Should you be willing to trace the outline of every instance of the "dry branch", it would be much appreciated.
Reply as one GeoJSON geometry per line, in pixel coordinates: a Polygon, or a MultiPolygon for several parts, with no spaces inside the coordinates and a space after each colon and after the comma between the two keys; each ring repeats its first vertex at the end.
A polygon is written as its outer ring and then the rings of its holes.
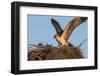
{"type": "MultiPolygon", "coordinates": [[[[59,49],[58,47],[54,47],[50,45],[43,45],[45,47],[43,47],[41,51],[41,49],[37,51],[35,50],[32,51],[28,53],[28,60],[49,60],[62,59],[75,59],[84,58],[82,54],[81,49],[77,47],[71,47],[65,46],[67,45],[61,46],[59,44],[59,49]]],[[[37,46],[38,46],[38,45],[37,44],[37,46]]],[[[38,49],[38,48],[37,47],[37,49],[38,49]]]]}

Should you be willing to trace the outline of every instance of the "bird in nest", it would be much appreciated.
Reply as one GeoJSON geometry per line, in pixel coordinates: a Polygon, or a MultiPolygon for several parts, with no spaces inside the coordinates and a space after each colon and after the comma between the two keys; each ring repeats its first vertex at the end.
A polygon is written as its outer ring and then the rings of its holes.
{"type": "Polygon", "coordinates": [[[70,36],[74,30],[74,29],[87,20],[87,17],[77,17],[73,19],[68,23],[68,26],[67,24],[64,30],[63,30],[60,25],[59,22],[58,22],[54,19],[53,18],[51,19],[52,25],[53,25],[55,29],[57,34],[55,36],[54,34],[54,39],[56,39],[56,41],[57,41],[59,45],[65,45],[71,47],[73,47],[73,44],[68,41],[68,40],[70,36]]]}

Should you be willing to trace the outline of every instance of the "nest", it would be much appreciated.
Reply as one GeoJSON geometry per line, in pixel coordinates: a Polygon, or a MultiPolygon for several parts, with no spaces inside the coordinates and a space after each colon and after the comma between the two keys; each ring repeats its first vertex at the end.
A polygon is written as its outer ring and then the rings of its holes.
{"type": "Polygon", "coordinates": [[[63,45],[60,45],[56,47],[55,47],[51,45],[50,45],[46,44],[48,45],[39,44],[34,46],[36,47],[36,48],[32,50],[30,51],[32,52],[28,52],[28,60],[51,60],[64,59],[75,59],[84,58],[83,55],[83,54],[80,48],[76,47],[69,47],[65,45],[61,46],[63,45]]]}

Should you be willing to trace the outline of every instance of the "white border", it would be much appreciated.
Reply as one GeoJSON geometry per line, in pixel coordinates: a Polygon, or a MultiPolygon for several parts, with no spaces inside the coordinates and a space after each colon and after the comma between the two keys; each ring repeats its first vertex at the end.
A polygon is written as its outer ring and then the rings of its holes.
{"type": "Polygon", "coordinates": [[[38,69],[54,68],[69,67],[73,67],[88,66],[93,66],[94,64],[94,11],[86,10],[82,10],[64,9],[50,8],[34,7],[27,7],[23,6],[23,8],[21,5],[20,10],[20,70],[38,69]],[[84,16],[88,17],[88,58],[84,59],[71,59],[67,60],[69,59],[65,60],[54,60],[38,61],[27,61],[27,15],[29,14],[45,15],[57,15],[62,16],[60,15],[65,16],[84,16]]]}

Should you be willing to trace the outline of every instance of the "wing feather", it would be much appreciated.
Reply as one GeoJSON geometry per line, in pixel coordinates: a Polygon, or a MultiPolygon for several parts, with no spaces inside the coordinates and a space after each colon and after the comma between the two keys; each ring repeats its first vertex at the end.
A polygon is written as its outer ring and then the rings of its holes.
{"type": "Polygon", "coordinates": [[[82,23],[86,21],[87,19],[87,17],[77,17],[75,18],[69,22],[67,26],[65,27],[64,31],[61,36],[63,38],[67,40],[68,40],[70,36],[74,29],[82,23]]]}
{"type": "Polygon", "coordinates": [[[51,21],[53,25],[56,30],[56,32],[59,36],[60,35],[63,33],[63,29],[59,26],[61,25],[56,21],[57,20],[51,19],[51,21]]]}

